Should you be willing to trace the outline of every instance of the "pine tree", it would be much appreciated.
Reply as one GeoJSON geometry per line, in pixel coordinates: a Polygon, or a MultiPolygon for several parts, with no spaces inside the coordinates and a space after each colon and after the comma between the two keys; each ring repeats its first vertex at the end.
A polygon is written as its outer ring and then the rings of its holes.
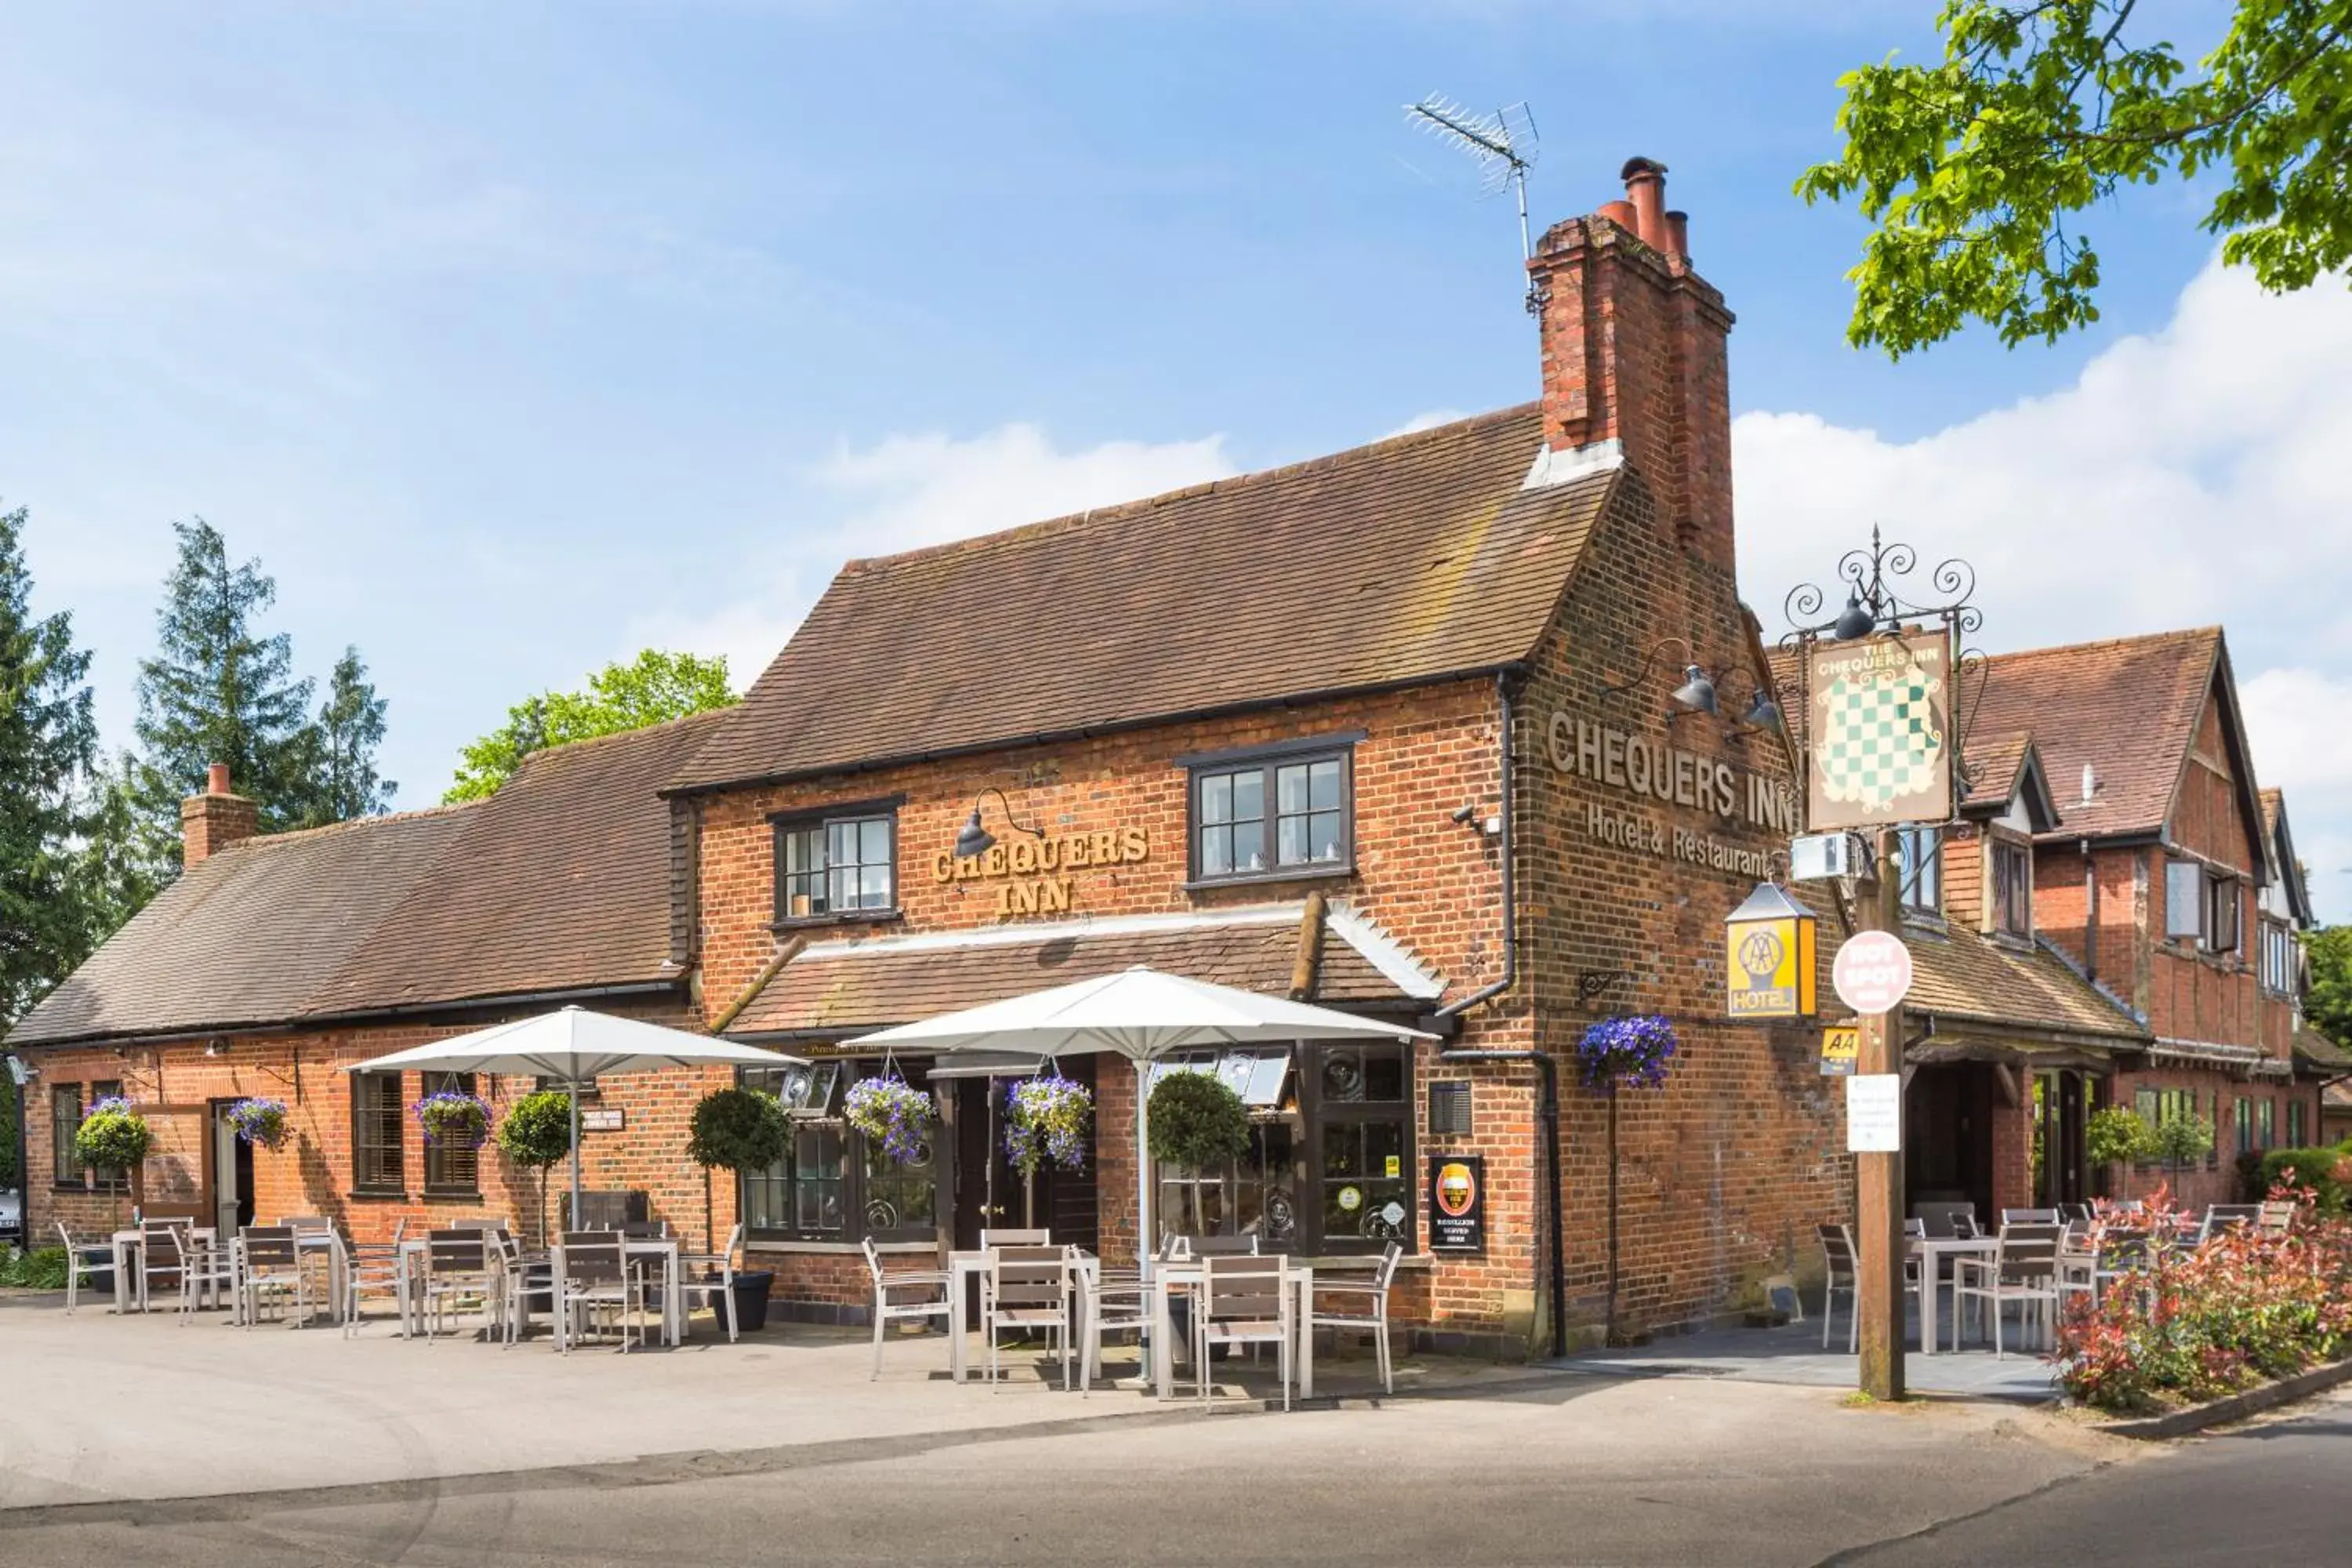
{"type": "Polygon", "coordinates": [[[275,601],[275,585],[256,559],[232,565],[220,532],[200,518],[173,524],[179,551],[158,616],[159,654],[139,665],[137,736],[142,750],[134,766],[133,785],[139,808],[154,840],[172,839],[167,854],[176,864],[179,803],[204,786],[208,763],[226,763],[236,792],[257,802],[263,831],[280,830],[305,821],[316,795],[315,762],[320,749],[310,718],[313,681],[293,678],[290,638],[284,633],[261,636],[253,621],[275,601]]]}
{"type": "Polygon", "coordinates": [[[179,840],[176,831],[165,833],[141,809],[135,787],[137,761],[126,752],[110,764],[101,759],[92,773],[81,804],[81,836],[69,868],[68,880],[83,928],[78,959],[93,951],[143,907],[172,877],[179,840]]]}
{"type": "Polygon", "coordinates": [[[74,647],[69,614],[59,612],[36,621],[30,608],[31,580],[21,546],[28,513],[22,507],[0,515],[0,1024],[16,1017],[75,966],[87,951],[85,924],[69,873],[81,825],[77,809],[78,791],[96,755],[97,732],[88,677],[91,655],[74,647]]]}
{"type": "Polygon", "coordinates": [[[307,826],[387,812],[398,784],[378,777],[374,753],[385,732],[386,700],[377,696],[357,647],[349,646],[330,676],[328,694],[320,710],[314,733],[316,752],[311,763],[311,802],[302,819],[307,826]]]}

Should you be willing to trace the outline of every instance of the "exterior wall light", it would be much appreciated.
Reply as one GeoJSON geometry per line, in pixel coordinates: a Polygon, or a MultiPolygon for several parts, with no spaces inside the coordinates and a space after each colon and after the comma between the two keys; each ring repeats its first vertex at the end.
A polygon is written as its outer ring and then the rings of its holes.
{"type": "Polygon", "coordinates": [[[1009,826],[1041,840],[1049,836],[1042,827],[1020,823],[1014,818],[1009,799],[999,786],[989,785],[981,792],[963,827],[958,832],[952,851],[958,858],[969,858],[982,855],[995,845],[998,839],[983,826],[982,806],[988,795],[993,794],[999,801],[1009,826]]]}

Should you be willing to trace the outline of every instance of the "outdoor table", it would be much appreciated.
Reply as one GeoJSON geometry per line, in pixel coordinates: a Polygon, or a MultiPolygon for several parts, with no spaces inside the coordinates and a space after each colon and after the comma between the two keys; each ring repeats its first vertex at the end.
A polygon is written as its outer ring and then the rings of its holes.
{"type": "MultiPolygon", "coordinates": [[[[665,1345],[676,1346],[682,1342],[685,1314],[677,1238],[645,1237],[624,1240],[625,1258],[660,1258],[664,1281],[662,1311],[665,1345]]],[[[422,1331],[422,1298],[415,1289],[420,1262],[429,1254],[429,1237],[403,1238],[396,1250],[395,1287],[401,1338],[411,1337],[412,1328],[422,1331]]],[[[522,1291],[512,1308],[519,1315],[519,1326],[528,1326],[528,1314],[524,1305],[530,1291],[522,1291]]]]}
{"type": "MultiPolygon", "coordinates": [[[[1198,1290],[1206,1274],[1199,1259],[1153,1262],[1151,1279],[1154,1342],[1151,1358],[1155,1396],[1162,1401],[1173,1396],[1173,1323],[1170,1300],[1176,1289],[1198,1290]]],[[[1295,1293],[1294,1324],[1298,1398],[1314,1397],[1314,1361],[1311,1321],[1314,1276],[1312,1268],[1293,1264],[1285,1272],[1295,1293]]]]}
{"type": "MultiPolygon", "coordinates": [[[[110,1236],[114,1302],[111,1310],[119,1314],[128,1313],[135,1289],[132,1279],[134,1254],[143,1262],[144,1232],[138,1228],[116,1230],[110,1236]]],[[[192,1227],[189,1232],[191,1241],[211,1246],[216,1239],[216,1231],[212,1227],[192,1227]]],[[[219,1287],[208,1284],[204,1289],[217,1306],[219,1287]]]]}
{"type": "Polygon", "coordinates": [[[1998,1252],[2000,1243],[1997,1237],[1912,1237],[1907,1238],[1908,1254],[1923,1260],[1920,1314],[1922,1355],[1936,1353],[1937,1296],[1945,1256],[1988,1256],[1998,1252]]]}
{"type": "MultiPolygon", "coordinates": [[[[972,1281],[987,1271],[989,1257],[987,1249],[952,1251],[950,1256],[950,1373],[952,1381],[961,1384],[967,1380],[969,1363],[967,1340],[969,1326],[966,1301],[972,1281]]],[[[1067,1267],[1090,1282],[1099,1277],[1100,1262],[1097,1257],[1081,1252],[1067,1267]]],[[[1074,1343],[1083,1341],[1085,1291],[1081,1286],[1071,1311],[1071,1333],[1074,1343]]]]}

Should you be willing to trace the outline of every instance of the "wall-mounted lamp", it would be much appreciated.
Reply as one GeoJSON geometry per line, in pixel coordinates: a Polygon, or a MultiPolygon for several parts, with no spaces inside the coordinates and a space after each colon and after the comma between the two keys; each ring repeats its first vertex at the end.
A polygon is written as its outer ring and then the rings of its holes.
{"type": "Polygon", "coordinates": [[[1491,837],[1498,836],[1501,830],[1500,816],[1491,816],[1481,819],[1477,804],[1469,801],[1449,814],[1450,820],[1457,825],[1469,826],[1485,836],[1491,837]]]}
{"type": "MultiPolygon", "coordinates": [[[[1687,661],[1681,668],[1682,681],[1672,692],[1667,718],[1670,724],[1686,713],[1696,712],[1723,718],[1721,683],[1695,660],[1695,653],[1686,638],[1668,637],[1653,646],[1645,657],[1641,669],[1628,683],[1603,683],[1604,695],[1621,695],[1643,686],[1661,653],[1670,648],[1679,648],[1687,661]]],[[[1779,731],[1782,718],[1763,682],[1751,680],[1748,705],[1736,722],[1748,728],[1779,731]]],[[[1734,669],[1722,679],[1727,682],[1738,678],[1742,672],[1734,669]]]]}
{"type": "Polygon", "coordinates": [[[19,1089],[24,1088],[38,1076],[38,1068],[15,1055],[11,1055],[6,1058],[7,1069],[13,1083],[19,1089]]]}
{"type": "Polygon", "coordinates": [[[977,857],[994,846],[997,840],[982,825],[982,804],[992,793],[999,800],[1009,826],[1042,840],[1048,836],[1042,827],[1020,823],[1014,818],[1009,799],[999,786],[985,786],[977,798],[966,823],[959,832],[952,851],[960,858],[977,857]]]}

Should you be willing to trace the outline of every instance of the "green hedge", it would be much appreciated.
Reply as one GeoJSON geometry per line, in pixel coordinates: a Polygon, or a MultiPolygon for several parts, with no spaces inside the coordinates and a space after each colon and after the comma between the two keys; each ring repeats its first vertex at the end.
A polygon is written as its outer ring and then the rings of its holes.
{"type": "Polygon", "coordinates": [[[2263,1158],[2260,1169],[2260,1186],[2264,1195],[2291,1170],[2296,1184],[2312,1188],[2317,1193],[2316,1206],[2321,1213],[2344,1213],[2349,1194],[2338,1173],[2352,1176],[2352,1155],[2341,1147],[2276,1149],[2263,1158]]]}
{"type": "Polygon", "coordinates": [[[37,1289],[63,1289],[67,1283],[68,1256],[63,1247],[50,1247],[22,1253],[11,1249],[0,1255],[0,1286],[37,1289]]]}

